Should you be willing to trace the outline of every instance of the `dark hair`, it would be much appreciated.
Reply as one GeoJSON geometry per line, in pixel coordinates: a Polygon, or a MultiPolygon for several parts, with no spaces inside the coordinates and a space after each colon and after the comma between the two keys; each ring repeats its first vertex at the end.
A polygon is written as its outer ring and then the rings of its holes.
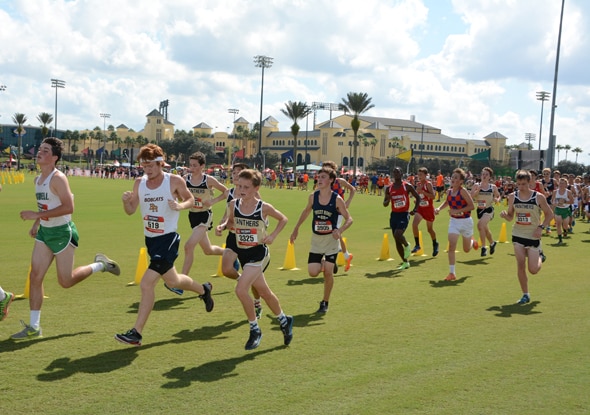
{"type": "Polygon", "coordinates": [[[200,165],[204,165],[206,162],[206,158],[204,154],[202,152],[198,151],[190,155],[189,160],[197,160],[200,165]]]}
{"type": "Polygon", "coordinates": [[[42,145],[44,143],[51,145],[52,155],[58,157],[56,163],[60,161],[64,149],[64,145],[63,142],[59,139],[55,137],[47,137],[42,141],[42,145]]]}
{"type": "Polygon", "coordinates": [[[516,180],[521,180],[525,179],[530,182],[531,178],[531,177],[530,173],[526,170],[518,170],[515,177],[516,180]]]}

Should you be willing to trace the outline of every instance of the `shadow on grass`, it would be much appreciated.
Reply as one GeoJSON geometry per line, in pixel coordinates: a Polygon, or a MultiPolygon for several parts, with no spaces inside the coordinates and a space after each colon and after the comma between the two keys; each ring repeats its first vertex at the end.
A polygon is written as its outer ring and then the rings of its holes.
{"type": "MultiPolygon", "coordinates": [[[[179,344],[191,342],[199,340],[210,340],[218,338],[225,332],[239,327],[248,323],[244,321],[236,323],[229,321],[221,325],[215,326],[205,326],[195,330],[183,330],[173,335],[174,339],[153,343],[139,347],[127,347],[106,352],[91,356],[75,359],[64,357],[56,359],[44,369],[46,373],[42,373],[36,376],[39,381],[55,381],[64,379],[79,373],[97,374],[98,373],[106,373],[114,371],[130,365],[138,355],[139,351],[170,344],[179,344]]],[[[37,343],[37,341],[30,341],[26,343],[37,343]]],[[[56,337],[67,337],[65,335],[56,337]]]]}
{"type": "MultiPolygon", "coordinates": [[[[319,274],[319,275],[315,277],[311,277],[299,280],[293,280],[291,279],[287,281],[287,286],[294,286],[319,284],[323,284],[324,282],[323,274],[319,274]]],[[[339,274],[341,275],[335,275],[334,278],[339,278],[347,275],[349,274],[343,274],[345,275],[339,274]]]]}
{"type": "Polygon", "coordinates": [[[402,270],[392,269],[390,270],[382,271],[374,273],[367,273],[366,272],[365,277],[369,279],[380,278],[397,278],[402,277],[405,270],[402,270]]]}
{"type": "Polygon", "coordinates": [[[90,331],[85,331],[76,333],[62,334],[55,336],[47,337],[43,337],[27,340],[17,340],[9,339],[0,341],[0,353],[12,352],[17,351],[43,343],[49,341],[57,340],[69,337],[73,337],[88,334],[94,333],[90,331]]]}
{"type": "Polygon", "coordinates": [[[582,240],[579,242],[586,243],[590,243],[590,240],[582,240]]]}
{"type": "Polygon", "coordinates": [[[199,366],[187,369],[184,367],[177,367],[163,374],[164,378],[173,380],[161,386],[165,389],[175,389],[188,387],[194,382],[213,382],[222,380],[228,378],[238,376],[238,373],[233,373],[239,364],[253,360],[257,357],[267,353],[286,348],[288,346],[277,346],[267,350],[254,351],[238,357],[207,362],[199,366]]]}
{"type": "Polygon", "coordinates": [[[494,315],[498,317],[508,318],[514,315],[527,315],[540,314],[540,311],[535,311],[536,306],[541,303],[538,301],[534,301],[527,304],[522,305],[518,304],[513,304],[498,306],[494,306],[487,309],[489,311],[496,312],[494,315]]]}
{"type": "Polygon", "coordinates": [[[453,287],[461,285],[470,277],[465,276],[467,277],[462,277],[457,279],[453,281],[440,280],[434,281],[436,280],[430,280],[429,283],[430,284],[432,288],[436,288],[453,287]]]}
{"type": "MultiPolygon", "coordinates": [[[[152,311],[165,311],[173,309],[184,309],[195,306],[203,306],[200,300],[197,295],[189,296],[185,296],[186,294],[182,296],[176,296],[173,298],[166,298],[155,301],[152,311]],[[194,304],[190,304],[184,305],[185,302],[194,302],[194,304]]],[[[128,313],[136,314],[139,307],[139,302],[133,302],[129,307],[128,313]]]]}

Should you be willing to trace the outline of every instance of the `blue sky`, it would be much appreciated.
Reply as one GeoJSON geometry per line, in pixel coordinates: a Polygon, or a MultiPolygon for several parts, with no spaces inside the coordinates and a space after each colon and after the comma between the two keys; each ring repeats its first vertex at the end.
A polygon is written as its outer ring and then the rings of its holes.
{"type": "MultiPolygon", "coordinates": [[[[291,123],[280,111],[287,101],[338,102],[350,91],[369,93],[375,106],[367,115],[407,119],[414,114],[417,121],[442,128],[443,133],[458,138],[480,138],[496,130],[509,138],[509,145],[523,142],[526,133],[539,134],[540,102],[535,99],[535,91],[552,91],[560,2],[556,0],[521,1],[513,0],[365,0],[360,7],[358,1],[300,0],[220,0],[126,1],[0,0],[0,83],[8,88],[0,94],[0,123],[8,123],[15,112],[25,113],[34,126],[39,112],[54,112],[55,94],[50,78],[66,80],[66,88],[58,91],[58,128],[81,129],[103,125],[99,113],[111,113],[110,123],[141,130],[147,114],[166,98],[170,101],[169,118],[177,128],[187,130],[204,121],[218,131],[229,131],[234,117],[226,109],[239,108],[239,114],[254,124],[259,117],[261,71],[253,65],[253,55],[272,55],[275,64],[265,72],[263,117],[274,116],[282,130],[288,130],[291,123]]],[[[566,0],[555,124],[556,143],[584,149],[578,160],[590,165],[590,145],[585,135],[590,129],[590,29],[590,3],[586,0],[566,0]]],[[[547,146],[551,101],[545,103],[542,145],[547,146]]],[[[319,112],[318,121],[326,120],[329,113],[319,112]]]]}

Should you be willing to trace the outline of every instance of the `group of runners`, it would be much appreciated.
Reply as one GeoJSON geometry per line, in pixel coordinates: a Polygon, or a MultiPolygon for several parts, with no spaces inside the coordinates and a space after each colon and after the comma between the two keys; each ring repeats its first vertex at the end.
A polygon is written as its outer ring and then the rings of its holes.
{"type": "MultiPolygon", "coordinates": [[[[138,160],[145,174],[134,181],[133,189],[122,194],[123,209],[129,216],[140,210],[149,264],[141,280],[141,298],[136,320],[132,328],[115,336],[116,341],[135,346],[141,346],[145,326],[155,302],[155,289],[161,278],[167,289],[181,296],[186,291],[196,292],[204,304],[207,313],[214,309],[211,282],[199,283],[189,276],[194,260],[194,249],[199,245],[205,255],[222,255],[222,274],[236,281],[235,292],[249,323],[249,335],[244,349],[251,350],[259,346],[262,336],[259,320],[262,314],[261,299],[269,307],[280,325],[284,345],[289,345],[293,338],[293,317],[284,313],[279,299],[269,287],[264,274],[270,260],[270,247],[289,220],[279,209],[261,199],[259,191],[263,181],[261,173],[239,163],[232,167],[233,188],[229,189],[214,177],[205,173],[206,158],[200,151],[190,156],[188,174],[184,177],[164,172],[164,153],[158,145],[148,144],[140,149],[138,160]],[[192,231],[184,247],[184,261],[180,273],[174,266],[180,246],[180,237],[177,231],[181,210],[189,210],[188,218],[192,231]],[[212,205],[224,201],[228,207],[215,229],[217,237],[228,231],[225,248],[210,244],[208,233],[213,227],[212,205]],[[270,227],[269,218],[277,223],[270,227]]],[[[419,168],[414,184],[404,180],[401,169],[394,168],[390,185],[384,188],[383,207],[391,205],[390,224],[398,253],[403,260],[398,270],[409,269],[411,255],[420,251],[419,224],[425,220],[432,243],[432,257],[438,256],[440,247],[433,225],[437,215],[448,208],[449,216],[447,256],[450,270],[444,281],[456,281],[455,250],[460,242],[464,252],[479,248],[472,215],[475,209],[482,257],[495,254],[496,243],[488,226],[501,199],[491,167],[482,169],[480,179],[468,190],[464,185],[466,173],[460,168],[453,170],[448,190],[441,189],[438,175],[430,179],[427,168],[419,168]],[[404,236],[412,215],[413,248],[404,236]],[[409,208],[413,197],[415,207],[409,208]]],[[[46,138],[41,145],[36,160],[42,173],[34,180],[38,209],[21,211],[20,218],[34,221],[29,233],[35,240],[30,271],[30,323],[22,322],[23,329],[10,337],[17,340],[42,336],[40,318],[43,299],[43,278],[55,258],[58,281],[63,288],[70,288],[98,271],[120,275],[120,266],[104,254],[97,253],[92,263],[73,269],[74,251],[78,244],[78,234],[71,216],[74,210],[73,197],[66,176],[55,168],[63,150],[63,143],[55,138],[46,138]]],[[[513,221],[512,238],[517,265],[517,274],[522,292],[518,305],[530,302],[527,273],[538,273],[545,258],[541,244],[542,232],[548,228],[554,216],[560,242],[564,233],[571,232],[574,200],[578,195],[588,198],[588,184],[568,188],[568,179],[561,177],[536,180],[532,171],[517,171],[514,191],[508,195],[506,208],[498,215],[508,221],[513,221]]],[[[348,210],[356,189],[346,180],[338,177],[335,163],[325,160],[318,172],[314,191],[310,194],[289,238],[293,244],[310,213],[312,234],[308,259],[308,274],[313,277],[324,275],[324,292],[317,313],[327,313],[337,270],[337,255],[342,250],[348,271],[353,257],[348,251],[342,234],[354,223],[348,210]]],[[[14,295],[0,288],[0,318],[5,318],[14,295]]]]}

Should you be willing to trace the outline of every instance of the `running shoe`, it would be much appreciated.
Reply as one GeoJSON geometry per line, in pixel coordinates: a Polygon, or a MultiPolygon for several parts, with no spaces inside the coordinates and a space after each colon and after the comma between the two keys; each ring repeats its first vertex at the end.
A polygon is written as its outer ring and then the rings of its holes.
{"type": "Polygon", "coordinates": [[[207,312],[211,312],[213,310],[214,306],[214,301],[211,295],[212,288],[212,284],[210,282],[206,282],[208,283],[203,284],[204,292],[205,290],[204,294],[200,295],[199,296],[200,299],[204,301],[205,305],[205,308],[207,312]]]}
{"type": "Polygon", "coordinates": [[[487,247],[482,247],[481,250],[481,257],[483,257],[487,256],[487,247]]]}
{"type": "Polygon", "coordinates": [[[490,246],[490,255],[493,255],[495,252],[496,247],[497,243],[495,240],[490,246]]]}
{"type": "Polygon", "coordinates": [[[134,327],[125,333],[115,335],[115,339],[120,342],[126,344],[134,346],[141,346],[142,342],[142,338],[141,333],[140,335],[134,327]]]}
{"type": "Polygon", "coordinates": [[[351,263],[353,259],[353,255],[351,254],[350,253],[347,260],[346,258],[345,272],[349,271],[350,267],[351,267],[351,263]]]}
{"type": "Polygon", "coordinates": [[[472,246],[474,250],[478,250],[479,246],[479,244],[477,240],[473,238],[472,239],[472,246]]]}
{"type": "Polygon", "coordinates": [[[404,270],[409,268],[410,267],[410,263],[408,262],[402,262],[402,264],[396,268],[398,269],[396,270],[404,270]]]}
{"type": "Polygon", "coordinates": [[[433,252],[432,256],[435,257],[438,255],[439,251],[439,243],[437,242],[436,241],[433,245],[433,252]]]}
{"type": "Polygon", "coordinates": [[[530,302],[530,298],[529,295],[525,294],[521,297],[522,298],[518,300],[516,304],[526,304],[530,302]]]}
{"type": "Polygon", "coordinates": [[[0,302],[0,321],[2,321],[8,316],[9,308],[14,298],[14,294],[10,292],[5,292],[5,299],[1,301],[0,302]]]}
{"type": "Polygon", "coordinates": [[[546,256],[542,250],[539,251],[540,258],[541,257],[542,262],[543,264],[546,260],[546,256]]]}
{"type": "Polygon", "coordinates": [[[406,260],[410,257],[411,253],[411,249],[409,243],[408,245],[404,247],[404,260],[406,260]]]}
{"type": "Polygon", "coordinates": [[[338,271],[339,270],[338,265],[339,264],[335,263],[334,262],[333,275],[336,275],[338,271]]]}
{"type": "Polygon", "coordinates": [[[103,272],[108,272],[115,275],[120,275],[120,268],[117,262],[108,258],[107,256],[101,253],[97,253],[94,258],[94,262],[98,262],[103,264],[104,268],[103,272]]]}
{"type": "Polygon", "coordinates": [[[421,248],[421,247],[417,245],[412,249],[411,253],[413,254],[418,252],[421,248]]]}
{"type": "Polygon", "coordinates": [[[445,279],[443,280],[448,281],[452,281],[456,280],[456,277],[454,273],[449,273],[445,279]]]}
{"type": "Polygon", "coordinates": [[[262,336],[261,330],[259,329],[252,329],[254,330],[250,330],[249,338],[245,346],[246,351],[247,350],[252,350],[258,347],[260,343],[262,336]]]}
{"type": "Polygon", "coordinates": [[[286,321],[284,325],[281,325],[281,330],[284,336],[284,345],[287,346],[291,343],[293,336],[292,327],[293,329],[293,320],[294,320],[292,316],[286,316],[286,321]]]}
{"type": "Polygon", "coordinates": [[[316,313],[323,313],[321,314],[327,313],[328,309],[328,302],[324,301],[322,301],[321,300],[320,305],[316,313]]]}
{"type": "Polygon", "coordinates": [[[164,287],[170,291],[180,296],[181,295],[183,295],[184,291],[184,290],[177,288],[173,288],[169,287],[166,283],[164,283],[164,287]]]}
{"type": "Polygon", "coordinates": [[[11,339],[18,339],[16,340],[25,339],[30,339],[38,337],[42,337],[42,331],[40,327],[36,329],[29,325],[25,323],[21,319],[21,324],[23,325],[23,329],[19,332],[16,333],[11,336],[11,339]]]}

